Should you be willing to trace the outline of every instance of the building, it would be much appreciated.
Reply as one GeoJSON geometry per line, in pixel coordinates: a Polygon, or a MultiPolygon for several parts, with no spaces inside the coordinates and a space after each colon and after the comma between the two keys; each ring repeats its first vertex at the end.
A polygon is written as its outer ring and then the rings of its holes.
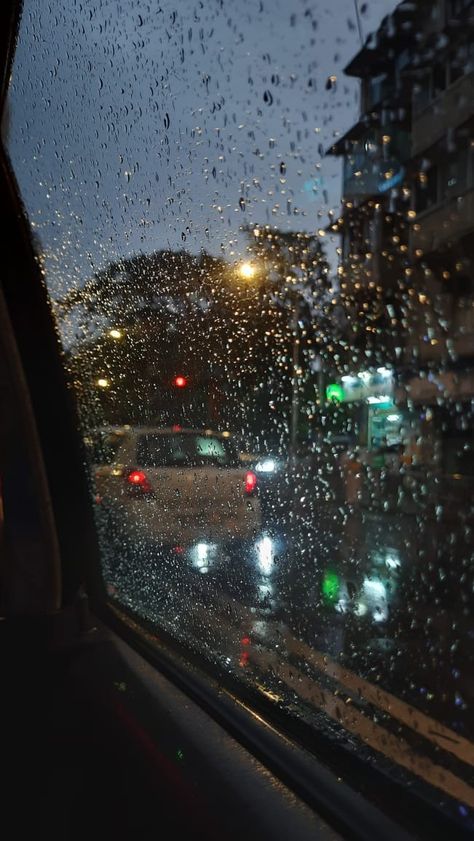
{"type": "Polygon", "coordinates": [[[431,0],[419,4],[424,12],[418,48],[411,65],[412,93],[411,162],[413,211],[416,215],[410,234],[411,305],[408,312],[404,359],[406,370],[404,381],[407,399],[413,403],[435,403],[439,400],[471,400],[474,395],[474,0],[431,0]]]}
{"type": "Polygon", "coordinates": [[[413,213],[410,181],[412,81],[406,72],[412,61],[417,42],[419,7],[412,2],[403,2],[384,20],[376,33],[370,37],[344,70],[345,74],[360,79],[360,114],[356,123],[328,151],[343,158],[343,198],[341,216],[330,227],[331,232],[340,236],[340,264],[338,270],[341,302],[345,317],[345,326],[341,340],[343,350],[338,382],[328,384],[327,399],[359,405],[358,427],[360,442],[370,448],[397,439],[402,419],[394,407],[395,371],[400,366],[405,328],[405,304],[409,282],[410,248],[410,223],[413,213]]]}
{"type": "Polygon", "coordinates": [[[446,463],[446,452],[471,453],[471,426],[474,386],[474,0],[421,0],[401,3],[346,67],[345,73],[361,79],[361,113],[358,121],[329,151],[344,158],[342,214],[330,229],[341,236],[340,285],[347,317],[346,338],[348,350],[344,372],[338,381],[340,401],[354,401],[354,382],[359,379],[360,404],[367,404],[361,430],[369,449],[383,441],[419,441],[427,459],[446,463]],[[377,373],[389,371],[391,387],[379,400],[372,392],[377,373]]]}

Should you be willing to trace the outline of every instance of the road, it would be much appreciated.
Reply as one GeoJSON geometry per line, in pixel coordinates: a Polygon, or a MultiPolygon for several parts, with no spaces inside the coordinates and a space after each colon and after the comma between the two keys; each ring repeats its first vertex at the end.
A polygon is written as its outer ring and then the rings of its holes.
{"type": "Polygon", "coordinates": [[[113,595],[223,668],[239,673],[259,685],[266,694],[282,702],[301,704],[302,715],[316,715],[343,728],[385,757],[450,796],[474,807],[474,790],[471,786],[474,760],[473,672],[472,571],[472,538],[469,529],[404,514],[394,514],[320,500],[316,505],[301,495],[277,509],[268,501],[262,533],[251,545],[237,547],[234,551],[202,542],[192,546],[167,547],[160,552],[139,546],[132,562],[128,557],[106,572],[113,595]]]}

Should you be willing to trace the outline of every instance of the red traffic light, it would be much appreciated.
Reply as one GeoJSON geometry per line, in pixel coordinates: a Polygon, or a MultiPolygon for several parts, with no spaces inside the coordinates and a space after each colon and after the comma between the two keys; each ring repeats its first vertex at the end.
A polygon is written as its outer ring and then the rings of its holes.
{"type": "Polygon", "coordinates": [[[182,388],[186,387],[188,382],[186,377],[181,375],[179,375],[174,378],[173,382],[174,386],[178,388],[182,388]]]}

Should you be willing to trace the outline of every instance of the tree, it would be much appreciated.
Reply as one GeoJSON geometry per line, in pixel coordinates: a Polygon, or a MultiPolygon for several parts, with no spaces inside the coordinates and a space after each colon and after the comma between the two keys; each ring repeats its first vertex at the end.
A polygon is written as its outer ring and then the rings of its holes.
{"type": "MultiPolygon", "coordinates": [[[[268,361],[265,389],[269,403],[274,406],[279,421],[287,434],[290,426],[290,407],[295,401],[294,379],[295,369],[298,377],[298,394],[307,405],[307,414],[311,414],[315,406],[316,384],[314,374],[318,362],[321,371],[321,358],[331,353],[335,336],[334,297],[330,275],[330,267],[320,238],[304,232],[284,231],[268,226],[262,227],[246,228],[251,252],[264,277],[261,293],[270,327],[265,333],[266,341],[265,355],[268,361]]],[[[321,392],[321,374],[317,384],[321,392]]]]}
{"type": "Polygon", "coordinates": [[[113,263],[92,278],[81,288],[70,291],[57,305],[58,317],[75,334],[68,355],[71,372],[88,413],[109,422],[128,423],[183,421],[191,424],[236,425],[243,428],[251,423],[254,385],[261,359],[257,349],[261,331],[256,297],[245,295],[233,266],[205,253],[195,256],[185,252],[160,251],[113,263]],[[176,374],[185,374],[190,386],[178,390],[171,385],[176,374]]]}

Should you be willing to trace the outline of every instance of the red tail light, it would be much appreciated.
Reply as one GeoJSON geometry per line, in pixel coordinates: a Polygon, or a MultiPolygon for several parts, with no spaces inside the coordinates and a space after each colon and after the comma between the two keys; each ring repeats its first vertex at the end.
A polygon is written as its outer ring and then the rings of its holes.
{"type": "Polygon", "coordinates": [[[132,470],[127,474],[126,479],[128,489],[132,492],[136,492],[137,494],[144,493],[149,493],[152,491],[152,487],[145,472],[141,470],[132,470]]]}
{"type": "Polygon", "coordinates": [[[249,495],[255,494],[257,489],[257,478],[256,474],[251,471],[247,471],[245,479],[245,493],[249,495]]]}

